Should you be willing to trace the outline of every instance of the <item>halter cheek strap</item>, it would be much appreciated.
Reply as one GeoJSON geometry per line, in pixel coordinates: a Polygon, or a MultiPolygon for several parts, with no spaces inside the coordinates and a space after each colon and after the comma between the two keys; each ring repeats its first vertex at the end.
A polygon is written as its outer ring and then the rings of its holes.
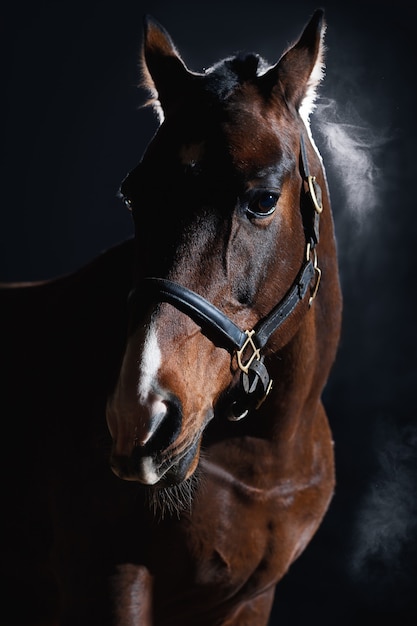
{"type": "MultiPolygon", "coordinates": [[[[281,327],[290,316],[300,302],[304,300],[316,272],[312,259],[306,259],[294,283],[281,302],[273,308],[269,315],[258,322],[253,329],[243,331],[219,309],[200,295],[170,280],[158,278],[145,278],[142,284],[143,288],[140,292],[141,297],[146,296],[152,299],[168,303],[187,315],[201,327],[202,331],[213,343],[227,349],[236,356],[238,366],[241,371],[240,386],[236,391],[232,409],[235,419],[241,418],[251,408],[258,408],[266,398],[272,386],[272,382],[262,359],[261,352],[268,342],[272,334],[281,327]]],[[[130,302],[138,297],[139,293],[136,289],[131,292],[130,302]]]]}
{"type": "Polygon", "coordinates": [[[219,309],[203,297],[187,288],[167,279],[150,277],[143,280],[140,291],[137,287],[129,293],[129,304],[133,304],[140,297],[168,303],[187,315],[200,326],[202,331],[213,343],[227,349],[236,356],[238,366],[241,371],[239,387],[234,390],[231,420],[238,420],[245,416],[250,409],[259,407],[270,392],[272,383],[261,354],[272,334],[278,330],[297,308],[299,304],[306,301],[307,292],[311,287],[311,293],[305,308],[311,305],[317,293],[321,275],[317,262],[316,246],[319,240],[319,219],[322,211],[321,190],[314,176],[310,176],[304,139],[301,135],[301,168],[310,207],[303,219],[307,242],[306,253],[302,266],[293,284],[282,300],[275,306],[267,316],[259,321],[252,330],[243,331],[219,309]]]}

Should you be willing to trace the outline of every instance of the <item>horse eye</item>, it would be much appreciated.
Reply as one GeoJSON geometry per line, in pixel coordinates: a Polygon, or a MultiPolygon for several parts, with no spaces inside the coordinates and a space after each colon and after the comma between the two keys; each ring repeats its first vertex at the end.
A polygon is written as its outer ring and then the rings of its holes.
{"type": "Polygon", "coordinates": [[[125,205],[128,209],[130,211],[132,211],[132,203],[130,199],[126,197],[123,197],[123,201],[125,205]]]}
{"type": "Polygon", "coordinates": [[[278,201],[278,195],[274,193],[270,192],[262,192],[253,199],[250,203],[248,207],[249,212],[255,216],[264,217],[270,215],[275,211],[276,205],[278,201]]]}

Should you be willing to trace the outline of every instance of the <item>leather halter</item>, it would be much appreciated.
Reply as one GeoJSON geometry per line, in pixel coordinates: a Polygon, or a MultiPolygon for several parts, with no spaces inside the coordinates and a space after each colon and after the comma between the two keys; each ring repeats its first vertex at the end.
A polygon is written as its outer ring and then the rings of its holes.
{"type": "Polygon", "coordinates": [[[307,244],[305,257],[300,270],[294,282],[284,297],[271,311],[267,316],[259,321],[252,330],[243,331],[219,309],[203,297],[182,285],[166,279],[152,277],[144,278],[140,288],[133,288],[129,295],[129,303],[146,294],[152,299],[170,304],[190,317],[215,344],[227,349],[236,357],[238,366],[241,371],[239,388],[234,389],[231,420],[237,421],[246,415],[250,409],[259,407],[270,392],[272,383],[261,354],[272,334],[280,328],[300,303],[304,302],[310,286],[312,291],[306,307],[311,305],[317,293],[321,275],[317,262],[316,246],[319,240],[319,220],[322,209],[322,193],[315,177],[310,175],[304,138],[301,134],[300,145],[301,174],[306,185],[306,191],[311,209],[302,215],[307,244]]]}

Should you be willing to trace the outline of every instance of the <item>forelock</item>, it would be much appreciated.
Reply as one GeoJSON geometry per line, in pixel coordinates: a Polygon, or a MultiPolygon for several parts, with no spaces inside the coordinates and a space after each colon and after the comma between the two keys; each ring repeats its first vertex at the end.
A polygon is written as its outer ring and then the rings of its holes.
{"type": "Polygon", "coordinates": [[[235,91],[241,85],[248,82],[254,82],[258,76],[262,75],[269,66],[264,59],[258,55],[252,53],[250,54],[240,54],[223,60],[206,70],[205,75],[205,88],[221,101],[227,100],[235,91]]]}

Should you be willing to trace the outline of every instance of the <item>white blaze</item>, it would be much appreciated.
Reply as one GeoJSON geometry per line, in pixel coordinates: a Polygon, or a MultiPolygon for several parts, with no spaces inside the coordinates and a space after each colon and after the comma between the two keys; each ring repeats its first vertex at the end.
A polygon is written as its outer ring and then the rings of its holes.
{"type": "Polygon", "coordinates": [[[157,336],[155,329],[151,326],[145,341],[141,359],[140,362],[140,369],[138,385],[137,389],[139,401],[143,404],[147,403],[149,398],[154,394],[155,385],[157,380],[157,374],[161,364],[161,352],[159,348],[157,336]]]}
{"type": "Polygon", "coordinates": [[[140,367],[137,391],[138,399],[144,413],[147,417],[142,425],[144,429],[136,441],[141,445],[145,445],[150,439],[156,431],[167,413],[167,406],[163,396],[156,391],[160,389],[158,382],[158,373],[161,363],[161,352],[158,345],[157,335],[154,327],[151,326],[146,337],[140,362],[140,367]]]}

